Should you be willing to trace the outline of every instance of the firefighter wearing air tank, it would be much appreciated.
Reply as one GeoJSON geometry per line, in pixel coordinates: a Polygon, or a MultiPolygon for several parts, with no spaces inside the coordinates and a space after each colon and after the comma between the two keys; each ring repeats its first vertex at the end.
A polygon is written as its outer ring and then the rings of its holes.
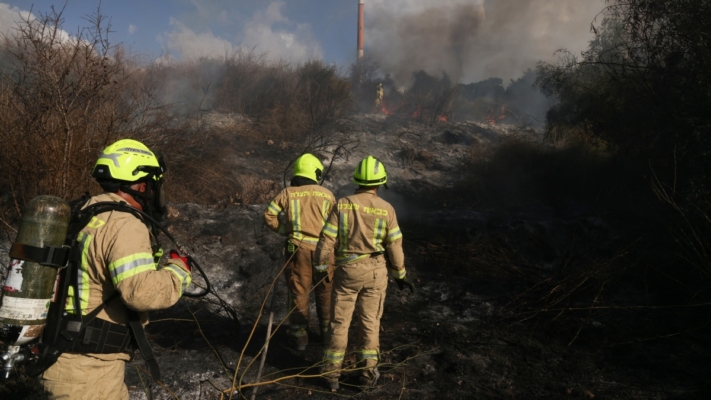
{"type": "Polygon", "coordinates": [[[289,261],[285,269],[285,276],[289,290],[289,318],[290,322],[289,337],[292,346],[299,350],[305,350],[309,340],[308,334],[309,322],[309,294],[313,284],[316,301],[316,306],[322,339],[327,341],[331,299],[332,263],[328,263],[322,274],[312,275],[313,256],[320,232],[335,202],[335,198],[331,191],[319,185],[323,168],[322,163],[314,156],[307,153],[296,159],[294,167],[294,175],[291,181],[291,186],[281,191],[269,205],[264,213],[264,220],[271,230],[287,236],[285,256],[289,261]]]}
{"type": "Polygon", "coordinates": [[[371,386],[375,384],[379,376],[377,366],[379,359],[379,332],[388,278],[388,269],[400,288],[408,287],[414,293],[414,286],[405,279],[406,275],[402,245],[402,236],[394,208],[387,202],[377,196],[378,187],[387,183],[387,175],[384,164],[372,156],[368,156],[359,163],[354,172],[353,181],[358,187],[355,194],[338,200],[321,233],[316,252],[314,270],[322,269],[335,251],[336,265],[333,281],[330,340],[325,349],[323,371],[332,391],[338,389],[338,380],[345,355],[349,328],[354,310],[358,310],[358,327],[356,349],[361,384],[371,386]]]}
{"type": "MultiPolygon", "coordinates": [[[[147,323],[147,311],[167,308],[177,302],[191,281],[191,275],[186,259],[173,252],[164,268],[158,268],[156,262],[159,255],[152,250],[149,228],[134,215],[128,212],[110,211],[96,215],[79,233],[81,260],[75,286],[70,287],[66,307],[67,319],[85,324],[76,313],[77,308],[83,316],[103,306],[96,318],[86,328],[81,343],[75,343],[71,350],[60,355],[57,361],[42,374],[42,382],[53,398],[72,399],[128,399],[128,392],[124,382],[125,363],[132,358],[132,351],[126,347],[132,337],[146,358],[143,344],[145,336],[140,341],[128,326],[137,327],[147,323]],[[82,351],[82,347],[104,350],[102,352],[82,351]]],[[[161,159],[139,141],[123,139],[107,147],[99,157],[92,174],[106,193],[90,198],[85,206],[99,202],[124,202],[155,217],[164,212],[162,186],[165,167],[161,159]]]]}

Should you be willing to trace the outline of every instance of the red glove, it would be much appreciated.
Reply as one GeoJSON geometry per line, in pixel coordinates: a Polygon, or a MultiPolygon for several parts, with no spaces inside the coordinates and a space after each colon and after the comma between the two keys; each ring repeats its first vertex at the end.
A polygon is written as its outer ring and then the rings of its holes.
{"type": "Polygon", "coordinates": [[[192,271],[187,257],[184,257],[179,254],[176,250],[170,250],[169,253],[169,259],[177,259],[182,260],[188,271],[192,271]]]}

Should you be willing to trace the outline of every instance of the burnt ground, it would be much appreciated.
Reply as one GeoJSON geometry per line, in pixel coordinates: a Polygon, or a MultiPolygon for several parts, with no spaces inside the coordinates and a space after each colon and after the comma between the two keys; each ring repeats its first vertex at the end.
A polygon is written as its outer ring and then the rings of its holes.
{"type": "MultiPolygon", "coordinates": [[[[468,123],[428,127],[409,123],[404,126],[377,118],[361,118],[362,130],[354,134],[363,144],[335,166],[326,184],[340,196],[348,193],[352,164],[371,151],[387,163],[393,189],[380,193],[396,207],[403,231],[408,275],[418,288],[415,294],[398,291],[394,281],[389,285],[381,329],[381,380],[376,388],[358,388],[355,377],[346,377],[340,391],[330,394],[317,374],[323,348],[315,333],[305,353],[290,350],[286,340],[286,293],[283,278],[277,278],[273,298],[269,290],[282,265],[282,239],[265,228],[260,217],[265,205],[206,207],[193,204],[172,205],[168,228],[201,263],[217,294],[201,299],[184,298],[171,309],[152,313],[147,330],[162,369],[163,379],[150,387],[139,356],[128,365],[126,380],[132,399],[228,399],[235,368],[239,364],[237,379],[248,385],[255,383],[259,362],[257,357],[266,335],[269,310],[274,311],[274,335],[271,339],[261,381],[270,383],[260,387],[256,399],[324,398],[423,399],[449,398],[514,399],[702,399],[711,397],[708,362],[711,342],[706,322],[684,309],[658,306],[646,285],[640,265],[626,255],[628,243],[611,217],[590,212],[584,205],[567,206],[563,211],[542,205],[511,206],[484,203],[474,199],[457,200],[453,194],[467,159],[510,133],[468,123]],[[574,309],[591,306],[611,307],[595,311],[574,309]],[[549,301],[563,291],[565,301],[549,301]]],[[[0,385],[0,398],[39,399],[36,381],[18,376],[0,385]]],[[[317,333],[315,311],[312,307],[312,331],[317,333]]],[[[249,398],[253,390],[248,386],[242,394],[249,398]]],[[[354,343],[354,326],[349,343],[354,343]]]]}
{"type": "MultiPolygon", "coordinates": [[[[334,398],[338,397],[435,399],[444,396],[448,398],[673,399],[707,398],[710,393],[705,375],[709,344],[704,332],[689,332],[652,340],[650,320],[673,321],[670,315],[629,312],[567,318],[565,322],[519,321],[527,315],[513,313],[511,303],[527,286],[503,274],[485,273],[462,269],[453,245],[461,247],[498,235],[503,231],[518,231],[523,236],[546,225],[539,221],[476,214],[466,221],[470,231],[451,229],[456,223],[443,214],[403,221],[409,276],[417,285],[416,295],[398,291],[393,282],[389,285],[381,334],[382,360],[380,385],[371,389],[358,388],[355,377],[347,378],[338,394],[327,393],[320,378],[287,377],[297,375],[317,375],[322,348],[316,334],[304,354],[291,350],[286,343],[286,326],[279,326],[270,344],[262,380],[285,379],[260,388],[257,398],[334,398]],[[471,236],[471,230],[479,231],[479,236],[471,236]],[[441,250],[449,246],[450,256],[441,250]]],[[[167,389],[153,388],[155,399],[175,398],[166,389],[182,399],[218,399],[218,389],[227,389],[240,353],[245,348],[242,368],[250,362],[264,341],[266,312],[246,347],[259,305],[271,280],[280,267],[279,241],[258,226],[258,207],[236,210],[225,210],[215,213],[215,220],[228,221],[237,218],[252,237],[227,240],[224,236],[196,239],[197,252],[207,263],[224,255],[223,250],[244,245],[244,239],[256,245],[239,250],[240,257],[231,265],[235,275],[215,282],[218,289],[240,312],[241,330],[228,317],[210,312],[203,302],[185,301],[168,311],[155,313],[149,331],[159,352],[167,389]],[[191,311],[201,323],[202,335],[196,328],[191,311]]],[[[132,390],[132,399],[145,398],[135,369],[129,367],[127,380],[132,390]]],[[[284,282],[278,279],[275,306],[277,321],[285,315],[284,282]]],[[[243,378],[243,382],[254,383],[258,362],[243,378]]],[[[566,225],[560,222],[546,229],[566,232],[566,225]]],[[[193,207],[185,206],[181,213],[188,214],[193,207]]],[[[316,319],[312,317],[312,330],[316,332],[316,319]]],[[[476,271],[477,259],[469,259],[476,271]]],[[[213,234],[222,232],[213,225],[213,234]]]]}

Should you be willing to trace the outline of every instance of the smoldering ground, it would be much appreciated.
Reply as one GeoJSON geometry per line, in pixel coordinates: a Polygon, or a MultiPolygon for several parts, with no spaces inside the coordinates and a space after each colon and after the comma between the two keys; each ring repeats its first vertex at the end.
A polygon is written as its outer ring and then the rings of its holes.
{"type": "MultiPolygon", "coordinates": [[[[590,207],[570,207],[569,202],[596,201],[587,192],[557,200],[580,176],[588,176],[579,187],[592,191],[591,183],[604,187],[605,179],[590,179],[588,169],[606,173],[573,151],[556,156],[552,149],[528,140],[517,142],[512,131],[470,123],[441,123],[432,126],[411,121],[393,122],[377,116],[358,116],[356,120],[361,128],[353,134],[362,144],[334,166],[325,185],[342,196],[353,192],[351,176],[354,163],[366,154],[375,154],[387,164],[391,189],[380,191],[396,208],[404,236],[408,276],[417,286],[416,294],[398,291],[393,282],[388,288],[381,334],[382,380],[378,387],[364,390],[347,376],[338,395],[421,399],[482,397],[561,398],[605,397],[610,399],[696,397],[704,390],[699,373],[703,358],[689,356],[699,349],[694,338],[659,343],[651,348],[642,343],[611,348],[607,346],[643,336],[653,315],[642,315],[639,328],[630,330],[621,314],[597,313],[587,315],[570,311],[553,321],[543,316],[521,323],[540,307],[536,301],[552,288],[560,288],[572,305],[614,301],[621,292],[627,301],[645,300],[636,285],[620,284],[606,278],[631,267],[626,258],[616,258],[621,232],[606,213],[593,213],[590,207]],[[585,269],[608,264],[601,275],[585,275],[585,269]],[[402,150],[403,140],[413,149],[414,159],[402,150]],[[675,379],[650,379],[661,372],[675,379]],[[582,282],[579,293],[569,294],[569,289],[582,282]],[[570,271],[573,275],[558,275],[555,271],[570,271]]],[[[163,381],[149,389],[141,357],[128,365],[126,380],[133,400],[146,399],[149,390],[153,399],[216,399],[228,397],[238,361],[237,383],[254,384],[270,311],[275,311],[275,324],[257,398],[332,398],[317,375],[323,348],[316,333],[305,353],[289,350],[286,335],[287,298],[283,278],[277,278],[275,300],[272,308],[270,286],[283,264],[283,239],[265,228],[260,215],[266,205],[208,207],[188,203],[173,204],[169,228],[202,264],[220,297],[235,311],[239,324],[212,295],[202,301],[182,300],[171,309],[154,313],[147,329],[163,371],[163,381]]],[[[0,386],[3,398],[37,398],[36,382],[19,376],[8,386],[0,386]]],[[[263,142],[254,155],[239,155],[254,165],[255,170],[273,171],[268,165],[279,164],[263,142]]],[[[311,330],[318,331],[314,309],[311,330]]]]}

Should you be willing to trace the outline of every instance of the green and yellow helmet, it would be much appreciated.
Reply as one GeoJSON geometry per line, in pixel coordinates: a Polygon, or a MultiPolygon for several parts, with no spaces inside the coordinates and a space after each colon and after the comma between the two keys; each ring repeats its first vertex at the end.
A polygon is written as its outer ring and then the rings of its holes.
{"type": "Polygon", "coordinates": [[[369,156],[360,161],[354,172],[353,178],[353,182],[360,186],[377,186],[385,184],[387,181],[387,175],[385,167],[383,163],[374,157],[369,155],[369,156]]]}
{"type": "Polygon", "coordinates": [[[321,175],[324,168],[321,162],[318,158],[311,154],[307,153],[301,156],[295,161],[294,168],[294,176],[299,176],[307,178],[317,182],[321,179],[321,175]]]}
{"type": "Polygon", "coordinates": [[[161,157],[157,155],[140,142],[132,139],[122,139],[106,147],[98,159],[93,169],[92,176],[98,180],[113,180],[125,182],[140,182],[150,180],[160,180],[166,169],[161,157]]]}

